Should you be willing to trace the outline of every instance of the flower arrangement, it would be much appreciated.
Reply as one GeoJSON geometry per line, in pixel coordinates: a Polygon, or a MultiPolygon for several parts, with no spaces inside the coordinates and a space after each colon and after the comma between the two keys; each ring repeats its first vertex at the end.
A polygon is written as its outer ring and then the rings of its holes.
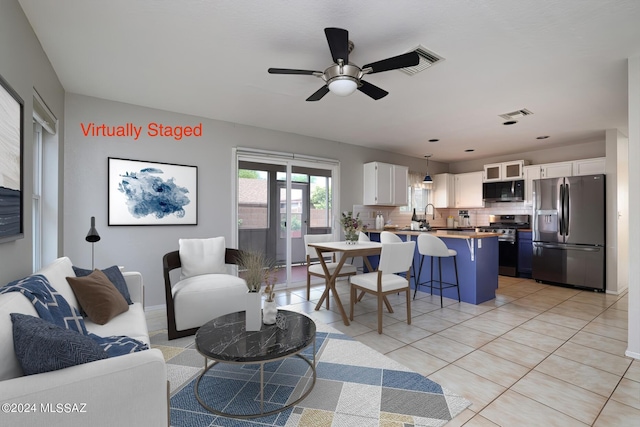
{"type": "Polygon", "coordinates": [[[266,286],[264,292],[267,302],[273,302],[275,293],[275,285],[277,281],[277,277],[278,267],[274,267],[266,270],[264,279],[266,286]]]}
{"type": "Polygon", "coordinates": [[[354,218],[352,211],[342,213],[341,225],[345,231],[360,231],[363,225],[362,221],[359,217],[359,213],[358,212],[354,218]]]}
{"type": "Polygon", "coordinates": [[[267,294],[267,298],[273,298],[273,290],[277,279],[275,273],[276,269],[275,262],[266,257],[263,253],[254,251],[241,251],[237,261],[240,268],[240,275],[245,281],[248,288],[249,292],[259,292],[264,282],[266,285],[265,294],[267,294]]]}
{"type": "Polygon", "coordinates": [[[354,216],[352,211],[342,212],[341,225],[342,225],[347,243],[354,243],[358,241],[359,236],[359,232],[365,228],[362,221],[359,217],[359,212],[354,216]]]}

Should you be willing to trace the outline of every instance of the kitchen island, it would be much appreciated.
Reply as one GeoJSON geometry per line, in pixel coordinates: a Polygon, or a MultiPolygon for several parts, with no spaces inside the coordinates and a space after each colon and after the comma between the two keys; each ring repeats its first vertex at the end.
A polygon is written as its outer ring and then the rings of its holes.
{"type": "MultiPolygon", "coordinates": [[[[454,249],[457,253],[457,258],[460,294],[461,301],[473,304],[480,304],[495,298],[495,292],[498,286],[498,238],[496,233],[478,233],[473,230],[458,230],[415,231],[385,230],[392,232],[405,240],[417,240],[419,235],[425,233],[431,233],[442,239],[449,249],[454,249]]],[[[453,259],[444,259],[442,263],[443,282],[455,283],[455,273],[453,259]]],[[[431,274],[431,264],[429,258],[425,257],[421,274],[417,282],[422,283],[429,281],[431,274]]],[[[443,296],[457,301],[457,290],[453,288],[443,289],[443,296]]],[[[416,244],[413,265],[417,275],[421,257],[416,244]]],[[[368,232],[371,241],[380,241],[380,230],[372,230],[368,232]]],[[[377,268],[378,262],[377,257],[370,257],[369,259],[373,268],[377,268]]],[[[438,263],[434,262],[434,279],[438,278],[438,263]]],[[[430,292],[429,286],[422,285],[418,289],[424,292],[430,292]]],[[[439,296],[440,291],[434,288],[432,293],[439,296]]],[[[416,281],[414,277],[410,282],[414,289],[416,281]]]]}

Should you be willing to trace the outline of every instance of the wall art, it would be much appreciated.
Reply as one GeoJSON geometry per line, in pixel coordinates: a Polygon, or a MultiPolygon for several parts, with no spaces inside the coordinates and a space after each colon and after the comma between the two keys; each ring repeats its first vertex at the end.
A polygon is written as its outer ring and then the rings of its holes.
{"type": "Polygon", "coordinates": [[[24,237],[23,190],[24,181],[23,177],[24,121],[24,101],[0,75],[0,243],[13,241],[24,237]]]}
{"type": "Polygon", "coordinates": [[[197,225],[197,167],[184,165],[115,158],[109,157],[108,162],[108,225],[197,225]]]}

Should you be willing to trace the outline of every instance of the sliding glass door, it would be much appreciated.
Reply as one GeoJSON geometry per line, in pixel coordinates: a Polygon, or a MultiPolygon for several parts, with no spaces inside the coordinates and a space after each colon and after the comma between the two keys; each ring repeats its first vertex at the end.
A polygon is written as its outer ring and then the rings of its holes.
{"type": "Polygon", "coordinates": [[[332,188],[338,171],[338,162],[298,160],[284,157],[245,153],[238,151],[237,156],[236,209],[237,245],[239,249],[263,252],[269,258],[275,261],[281,268],[279,283],[293,284],[297,285],[306,280],[304,235],[332,233],[334,220],[332,206],[336,191],[332,188]]]}

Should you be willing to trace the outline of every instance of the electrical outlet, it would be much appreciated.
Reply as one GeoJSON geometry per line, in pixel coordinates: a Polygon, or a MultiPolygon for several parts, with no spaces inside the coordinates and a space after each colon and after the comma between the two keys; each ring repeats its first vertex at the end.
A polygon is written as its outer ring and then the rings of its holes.
{"type": "Polygon", "coordinates": [[[468,215],[468,210],[459,210],[458,213],[459,216],[466,215],[468,215]]]}

